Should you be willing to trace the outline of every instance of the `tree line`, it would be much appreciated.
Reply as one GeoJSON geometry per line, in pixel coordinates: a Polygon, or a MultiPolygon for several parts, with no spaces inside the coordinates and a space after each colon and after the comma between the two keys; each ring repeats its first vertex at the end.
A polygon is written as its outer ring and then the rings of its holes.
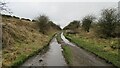
{"type": "Polygon", "coordinates": [[[65,30],[68,29],[74,30],[74,29],[78,28],[78,23],[80,28],[81,27],[84,31],[89,32],[91,27],[92,27],[92,25],[95,30],[96,35],[103,38],[114,37],[120,37],[120,15],[117,10],[118,9],[112,8],[106,8],[108,9],[103,9],[99,18],[98,20],[95,16],[91,15],[87,15],[81,20],[81,24],[80,21],[76,21],[70,22],[70,24],[64,28],[65,30]],[[76,24],[76,28],[75,26],[76,24]]]}

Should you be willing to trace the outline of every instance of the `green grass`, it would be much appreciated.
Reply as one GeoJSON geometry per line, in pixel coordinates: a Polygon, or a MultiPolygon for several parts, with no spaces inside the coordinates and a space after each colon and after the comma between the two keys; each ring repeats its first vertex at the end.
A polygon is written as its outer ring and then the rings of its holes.
{"type": "Polygon", "coordinates": [[[62,45],[63,50],[63,54],[68,65],[71,65],[72,63],[72,53],[70,47],[66,45],[62,45]]]}
{"type": "Polygon", "coordinates": [[[56,38],[58,43],[60,44],[61,44],[62,48],[63,50],[63,54],[68,65],[71,65],[72,63],[72,53],[70,47],[68,45],[62,44],[61,43],[61,41],[63,41],[61,37],[61,33],[58,33],[56,38]]]}
{"type": "Polygon", "coordinates": [[[118,60],[120,55],[119,53],[118,55],[118,50],[111,50],[107,51],[103,50],[106,48],[103,46],[107,46],[104,44],[100,44],[96,43],[90,39],[86,38],[88,39],[86,39],[82,37],[76,37],[72,35],[66,35],[65,33],[65,37],[69,39],[71,41],[77,44],[79,47],[84,48],[84,49],[89,51],[104,59],[108,62],[110,62],[116,66],[120,68],[120,60],[118,60]]]}
{"type": "Polygon", "coordinates": [[[22,64],[23,63],[32,56],[33,56],[40,52],[44,49],[47,48],[48,45],[53,36],[54,35],[50,35],[47,37],[41,38],[45,40],[43,41],[40,40],[42,39],[38,37],[38,39],[37,37],[35,42],[31,42],[27,44],[25,43],[15,42],[17,43],[13,44],[15,45],[10,48],[6,49],[3,50],[3,59],[4,57],[3,63],[3,67],[9,66],[10,67],[14,66],[18,66],[22,64]]]}
{"type": "Polygon", "coordinates": [[[63,41],[61,38],[61,33],[58,33],[56,37],[58,43],[59,43],[60,45],[61,41],[63,41]]]}

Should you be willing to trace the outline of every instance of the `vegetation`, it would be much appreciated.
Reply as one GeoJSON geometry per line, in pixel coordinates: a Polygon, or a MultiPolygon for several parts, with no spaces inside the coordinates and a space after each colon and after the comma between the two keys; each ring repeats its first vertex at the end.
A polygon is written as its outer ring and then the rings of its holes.
{"type": "Polygon", "coordinates": [[[49,20],[48,16],[44,15],[41,15],[36,18],[36,22],[38,23],[40,30],[38,30],[44,34],[47,32],[45,32],[47,29],[47,25],[49,21],[49,20]]]}
{"type": "Polygon", "coordinates": [[[55,27],[50,26],[52,27],[46,32],[49,32],[49,35],[42,34],[42,32],[39,32],[39,28],[37,23],[33,23],[32,21],[26,21],[10,16],[4,15],[2,18],[3,24],[2,22],[3,29],[2,27],[3,35],[2,37],[3,41],[2,45],[3,47],[3,67],[10,66],[10,67],[13,66],[17,66],[21,64],[27,59],[32,56],[36,54],[40,51],[45,47],[46,47],[49,42],[54,34],[60,30],[53,28],[55,27]]]}
{"type": "Polygon", "coordinates": [[[0,1],[0,15],[3,11],[4,12],[12,13],[8,7],[6,2],[4,2],[0,1]]]}
{"type": "MultiPolygon", "coordinates": [[[[84,49],[89,51],[97,55],[97,56],[106,60],[106,62],[114,64],[115,66],[120,67],[120,66],[119,66],[120,62],[118,57],[120,56],[118,52],[118,49],[115,49],[111,48],[110,44],[111,46],[112,44],[113,43],[109,44],[110,42],[114,42],[113,39],[109,40],[109,41],[104,39],[100,39],[98,40],[94,38],[88,38],[87,36],[87,38],[84,36],[80,36],[66,35],[67,38],[71,41],[77,44],[79,47],[84,48],[84,49]]],[[[116,39],[115,41],[117,41],[116,39]]]]}
{"type": "MultiPolygon", "coordinates": [[[[118,52],[120,48],[120,31],[119,33],[120,25],[120,20],[118,16],[119,15],[115,9],[111,8],[110,9],[106,9],[102,10],[101,16],[98,20],[98,22],[94,22],[95,18],[92,16],[88,16],[83,18],[82,22],[82,26],[78,27],[77,29],[78,33],[74,35],[75,34],[70,34],[69,32],[69,35],[66,31],[65,35],[69,40],[75,43],[80,47],[93,53],[99,57],[100,57],[106,60],[106,62],[111,63],[118,67],[120,67],[119,65],[120,63],[120,59],[118,57],[120,56],[118,52]]],[[[70,27],[72,26],[68,26],[66,27],[70,27]]]]}
{"type": "Polygon", "coordinates": [[[62,45],[63,50],[63,54],[67,62],[67,64],[71,65],[72,63],[72,53],[70,47],[67,45],[62,45]]]}
{"type": "Polygon", "coordinates": [[[41,15],[37,17],[35,21],[34,19],[33,22],[36,22],[39,26],[39,32],[43,33],[44,34],[49,34],[48,31],[49,30],[52,28],[57,30],[61,30],[60,26],[59,26],[55,24],[51,21],[50,21],[48,16],[44,15],[41,15]]]}
{"type": "Polygon", "coordinates": [[[115,25],[118,23],[117,18],[117,13],[115,9],[104,9],[101,14],[101,17],[98,22],[98,28],[97,32],[99,36],[104,38],[109,37],[115,37],[116,36],[115,29],[118,28],[116,29],[120,28],[115,25]]]}
{"type": "Polygon", "coordinates": [[[55,24],[51,21],[49,21],[49,23],[47,25],[48,28],[53,27],[53,29],[61,30],[60,26],[55,24]]]}
{"type": "Polygon", "coordinates": [[[71,23],[67,25],[64,29],[64,30],[71,29],[69,30],[74,30],[78,28],[80,25],[80,21],[74,20],[73,22],[69,22],[71,23]]]}
{"type": "Polygon", "coordinates": [[[61,37],[61,33],[58,33],[56,38],[58,43],[61,44],[62,40],[63,41],[61,37]]]}
{"type": "Polygon", "coordinates": [[[91,22],[92,24],[95,18],[94,16],[90,15],[86,16],[85,16],[82,21],[82,26],[85,31],[89,32],[90,26],[91,28],[91,22]]]}
{"type": "MultiPolygon", "coordinates": [[[[50,20],[48,16],[44,15],[39,15],[36,19],[31,21],[31,20],[23,18],[19,19],[21,18],[15,16],[5,15],[2,14],[2,26],[3,26],[2,30],[3,34],[2,39],[3,57],[3,67],[10,66],[16,66],[21,64],[27,59],[32,56],[36,54],[40,51],[45,47],[46,47],[49,42],[54,34],[59,31],[61,30],[60,26],[55,24],[51,21],[50,20]]],[[[72,21],[69,25],[64,28],[64,30],[72,30],[68,33],[74,33],[72,34],[65,34],[67,38],[71,41],[76,43],[78,46],[83,48],[91,52],[104,59],[109,63],[111,63],[118,67],[120,67],[120,61],[119,57],[120,55],[118,52],[120,48],[120,17],[117,15],[119,15],[116,10],[117,9],[110,8],[112,9],[106,9],[102,10],[101,16],[98,20],[98,22],[94,22],[95,18],[94,16],[90,15],[85,16],[82,20],[82,25],[79,24],[81,24],[80,21],[76,20],[72,21]],[[92,29],[91,27],[92,25],[92,29]],[[75,32],[75,36],[74,34],[75,32]]],[[[63,42],[60,36],[60,32],[59,34],[58,32],[57,41],[62,44],[63,52],[64,55],[68,64],[71,64],[72,62],[72,56],[70,47],[65,44],[61,43],[63,42]]],[[[11,13],[9,9],[7,8],[6,3],[0,2],[0,10],[5,11],[11,13]]],[[[1,15],[1,11],[0,13],[1,15]]]]}
{"type": "Polygon", "coordinates": [[[63,50],[63,54],[68,65],[71,65],[72,63],[72,55],[71,48],[66,44],[61,42],[63,41],[61,37],[61,33],[58,33],[56,39],[57,37],[57,41],[60,45],[61,44],[63,50]]]}

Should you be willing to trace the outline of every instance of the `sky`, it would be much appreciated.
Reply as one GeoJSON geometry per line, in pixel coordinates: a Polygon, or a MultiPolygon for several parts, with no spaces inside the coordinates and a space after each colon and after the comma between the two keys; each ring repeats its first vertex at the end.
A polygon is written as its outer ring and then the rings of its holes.
{"type": "Polygon", "coordinates": [[[76,20],[81,20],[84,16],[90,14],[88,15],[93,15],[97,17],[99,17],[102,9],[109,8],[117,8],[118,6],[118,1],[120,0],[88,0],[90,1],[86,0],[28,0],[30,1],[26,0],[5,0],[5,2],[8,2],[8,6],[11,10],[14,13],[11,15],[15,15],[17,16],[26,18],[33,19],[40,15],[40,14],[44,14],[48,16],[50,20],[57,24],[58,26],[59,24],[62,28],[70,23],[71,21],[76,20]]]}

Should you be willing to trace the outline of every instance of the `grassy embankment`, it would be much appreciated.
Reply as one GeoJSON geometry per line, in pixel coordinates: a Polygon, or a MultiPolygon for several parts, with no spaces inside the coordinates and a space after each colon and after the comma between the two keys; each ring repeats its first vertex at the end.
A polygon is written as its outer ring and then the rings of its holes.
{"type": "Polygon", "coordinates": [[[64,34],[66,38],[70,40],[70,41],[75,43],[80,47],[93,53],[97,55],[96,56],[100,57],[101,58],[106,60],[106,62],[111,63],[116,66],[119,67],[120,67],[120,58],[119,60],[120,54],[118,52],[119,49],[112,48],[111,46],[113,46],[113,48],[116,43],[117,41],[118,43],[118,39],[114,38],[110,39],[104,39],[95,37],[95,35],[91,32],[87,33],[82,31],[80,33],[75,35],[73,34],[74,35],[70,34],[64,34]]]}
{"type": "Polygon", "coordinates": [[[22,20],[17,18],[9,17],[3,17],[2,20],[3,30],[2,28],[3,32],[3,67],[8,66],[17,66],[21,64],[30,57],[37,54],[40,51],[47,46],[50,41],[52,37],[57,31],[57,30],[50,28],[48,32],[50,33],[47,35],[45,35],[39,32],[39,28],[36,23],[31,22],[33,21],[22,20]]]}
{"type": "Polygon", "coordinates": [[[72,63],[72,53],[70,48],[66,43],[65,45],[62,41],[64,40],[61,39],[61,35],[60,34],[62,33],[59,33],[56,38],[57,38],[58,43],[62,45],[61,46],[63,50],[63,54],[68,65],[71,65],[72,63]]]}

